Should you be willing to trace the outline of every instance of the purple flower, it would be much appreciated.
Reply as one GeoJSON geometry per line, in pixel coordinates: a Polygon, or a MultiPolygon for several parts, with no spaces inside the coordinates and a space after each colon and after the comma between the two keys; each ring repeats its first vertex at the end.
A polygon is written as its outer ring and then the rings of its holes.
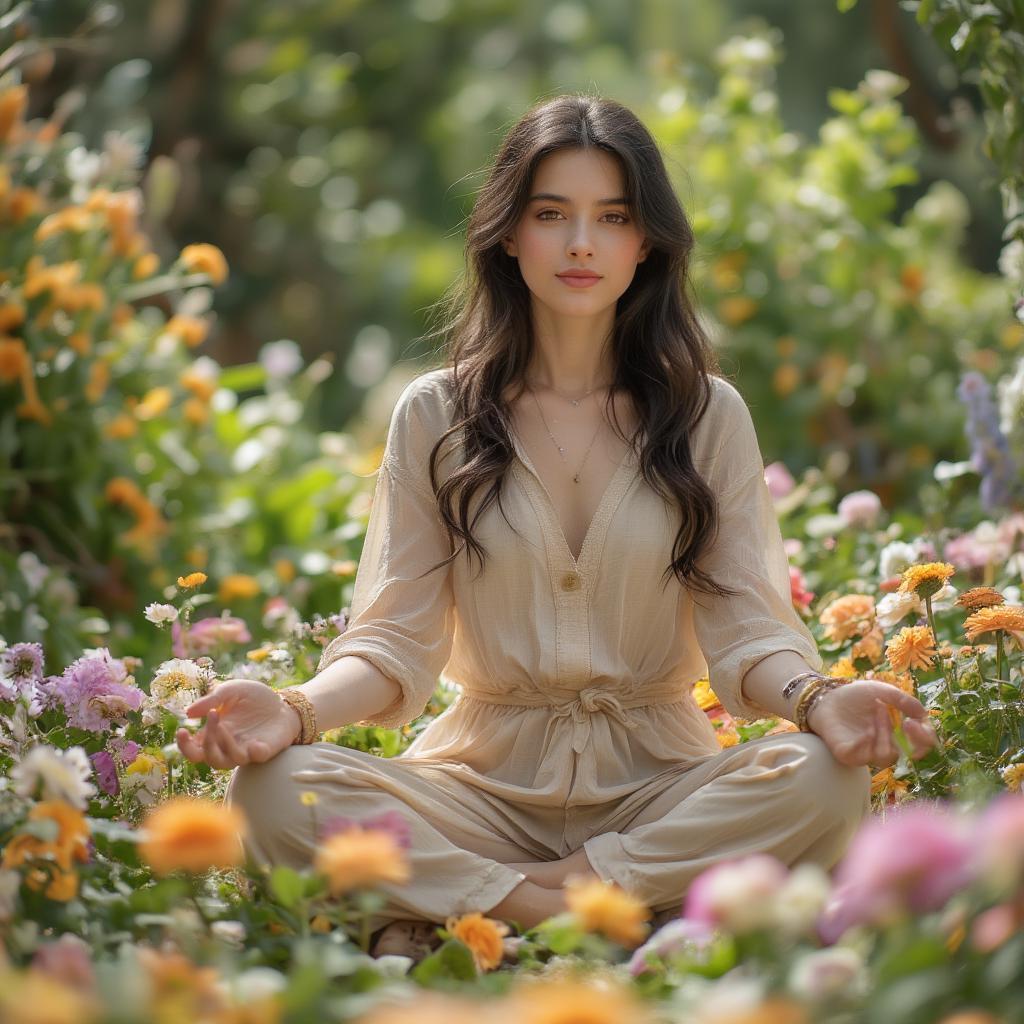
{"type": "Polygon", "coordinates": [[[36,684],[43,680],[43,648],[38,642],[15,643],[0,652],[0,700],[16,700],[20,694],[28,693],[30,697],[34,694],[36,684]]]}
{"type": "Polygon", "coordinates": [[[836,887],[818,923],[819,937],[829,945],[837,941],[848,928],[858,924],[885,925],[908,913],[919,914],[941,909],[952,895],[974,880],[973,846],[967,822],[944,807],[923,801],[889,810],[885,819],[869,818],[857,832],[835,874],[836,887]]]}
{"type": "Polygon", "coordinates": [[[107,746],[122,767],[130,765],[135,759],[141,749],[140,745],[134,741],[125,739],[122,737],[113,737],[108,742],[107,746]]]}
{"type": "Polygon", "coordinates": [[[90,755],[90,758],[101,789],[110,796],[117,796],[120,791],[120,787],[114,759],[108,751],[103,750],[90,755]]]}
{"type": "Polygon", "coordinates": [[[967,371],[962,377],[956,393],[967,408],[966,432],[972,446],[971,462],[981,477],[980,495],[983,507],[989,512],[1000,506],[1006,506],[1011,499],[1016,478],[1016,470],[1007,439],[1000,428],[998,414],[991,395],[991,386],[981,374],[975,371],[967,371]]]}
{"type": "Polygon", "coordinates": [[[94,732],[102,732],[111,728],[111,717],[117,717],[129,710],[138,710],[145,696],[139,688],[125,683],[128,673],[123,661],[112,658],[107,648],[99,648],[96,652],[82,657],[66,668],[62,676],[55,680],[55,690],[67,714],[70,726],[94,732]]]}
{"type": "Polygon", "coordinates": [[[362,819],[340,816],[334,816],[326,820],[321,827],[319,838],[321,842],[331,836],[355,827],[366,829],[374,829],[390,833],[401,848],[406,849],[411,848],[411,829],[407,818],[397,810],[388,810],[380,814],[362,819]]]}

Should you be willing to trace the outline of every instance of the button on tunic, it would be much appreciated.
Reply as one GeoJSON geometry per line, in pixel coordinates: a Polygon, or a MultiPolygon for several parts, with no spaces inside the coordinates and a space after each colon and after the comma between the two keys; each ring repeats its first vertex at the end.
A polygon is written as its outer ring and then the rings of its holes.
{"type": "MultiPolygon", "coordinates": [[[[321,802],[341,815],[397,806],[414,822],[414,878],[392,894],[405,915],[444,920],[437,914],[492,907],[525,877],[506,862],[556,859],[584,846],[596,871],[636,887],[640,896],[668,907],[681,888],[679,823],[661,837],[622,834],[647,811],[734,766],[731,778],[761,779],[762,790],[750,787],[750,803],[719,801],[711,815],[713,839],[718,814],[744,816],[751,829],[760,809],[793,797],[793,779],[777,781],[825,747],[817,736],[777,735],[724,751],[690,690],[704,674],[729,712],[748,719],[769,714],[742,694],[741,677],[759,660],[779,650],[794,650],[814,669],[823,667],[814,639],[792,605],[787,560],[749,410],[734,385],[713,376],[711,402],[690,438],[692,461],[719,499],[720,532],[701,564],[715,579],[739,591],[734,598],[693,592],[665,573],[682,514],[646,483],[629,448],[594,512],[577,561],[571,553],[548,494],[519,439],[500,496],[475,520],[474,533],[488,553],[484,567],[461,556],[439,570],[425,571],[451,553],[426,469],[431,449],[452,421],[449,367],[423,373],[405,386],[392,415],[353,591],[348,628],[325,647],[317,671],[344,655],[363,657],[401,686],[400,696],[366,723],[396,728],[420,716],[440,676],[457,687],[458,697],[397,758],[383,759],[323,742],[283,752],[291,788],[322,787],[321,802]]],[[[853,783],[845,804],[838,784],[831,786],[832,811],[852,821],[867,809],[868,770],[840,767],[826,751],[816,770],[820,783],[836,783],[832,767],[853,783]]],[[[303,807],[292,816],[288,841],[252,840],[264,856],[309,856],[303,807]]],[[[258,803],[281,779],[268,764],[237,769],[228,798],[239,800],[241,781],[258,803]]],[[[451,436],[442,448],[439,477],[452,473],[461,456],[451,436]]],[[[817,839],[804,829],[798,846],[779,848],[797,855],[817,839]]],[[[706,844],[709,819],[689,814],[706,844]]],[[[469,506],[471,522],[483,501],[479,491],[469,506]]]]}

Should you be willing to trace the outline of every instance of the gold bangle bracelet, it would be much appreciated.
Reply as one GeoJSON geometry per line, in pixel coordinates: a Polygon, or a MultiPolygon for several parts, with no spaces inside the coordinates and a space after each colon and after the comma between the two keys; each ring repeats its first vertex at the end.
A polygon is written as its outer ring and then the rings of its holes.
{"type": "Polygon", "coordinates": [[[307,745],[313,743],[318,735],[315,711],[309,698],[296,687],[289,687],[279,692],[281,699],[295,709],[299,716],[301,724],[300,732],[297,738],[293,741],[293,745],[307,745]]]}

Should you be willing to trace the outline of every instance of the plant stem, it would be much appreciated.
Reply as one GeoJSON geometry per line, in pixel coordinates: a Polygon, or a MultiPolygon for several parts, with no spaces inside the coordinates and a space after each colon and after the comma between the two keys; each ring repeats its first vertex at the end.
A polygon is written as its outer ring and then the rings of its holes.
{"type": "Polygon", "coordinates": [[[1004,643],[1003,634],[1001,630],[996,630],[996,667],[997,687],[1001,696],[1001,681],[1003,677],[1004,643]]]}

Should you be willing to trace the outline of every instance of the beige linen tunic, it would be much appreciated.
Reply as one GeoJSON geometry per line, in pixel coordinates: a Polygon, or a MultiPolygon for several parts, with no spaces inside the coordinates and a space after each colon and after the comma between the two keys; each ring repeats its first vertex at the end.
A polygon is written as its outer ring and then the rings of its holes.
{"type": "Polygon", "coordinates": [[[595,871],[633,891],[655,909],[676,908],[690,878],[723,856],[765,850],[791,863],[808,858],[831,867],[869,806],[869,770],[840,766],[817,736],[785,733],[723,750],[690,690],[703,674],[730,713],[751,719],[769,714],[742,696],[741,677],[759,660],[779,650],[796,651],[815,669],[823,665],[813,638],[791,604],[788,564],[748,407],[731,383],[712,377],[712,401],[690,440],[695,464],[719,499],[720,536],[702,564],[715,578],[740,592],[728,599],[688,591],[674,576],[661,585],[682,514],[645,483],[628,448],[593,516],[577,562],[566,543],[552,501],[519,439],[501,497],[507,521],[495,502],[474,525],[488,556],[482,574],[463,557],[417,580],[418,576],[451,552],[429,482],[428,453],[451,420],[449,368],[418,375],[403,391],[393,412],[344,633],[326,645],[317,670],[346,655],[363,657],[401,685],[400,697],[367,722],[397,728],[421,714],[440,676],[458,687],[457,698],[398,758],[384,759],[325,743],[290,748],[269,763],[237,768],[227,795],[259,820],[249,846],[263,861],[307,862],[315,845],[307,808],[298,806],[298,791],[318,786],[320,815],[366,816],[393,807],[413,822],[412,881],[389,891],[392,915],[442,921],[447,913],[490,909],[525,877],[506,863],[562,858],[583,845],[595,871]]]}

